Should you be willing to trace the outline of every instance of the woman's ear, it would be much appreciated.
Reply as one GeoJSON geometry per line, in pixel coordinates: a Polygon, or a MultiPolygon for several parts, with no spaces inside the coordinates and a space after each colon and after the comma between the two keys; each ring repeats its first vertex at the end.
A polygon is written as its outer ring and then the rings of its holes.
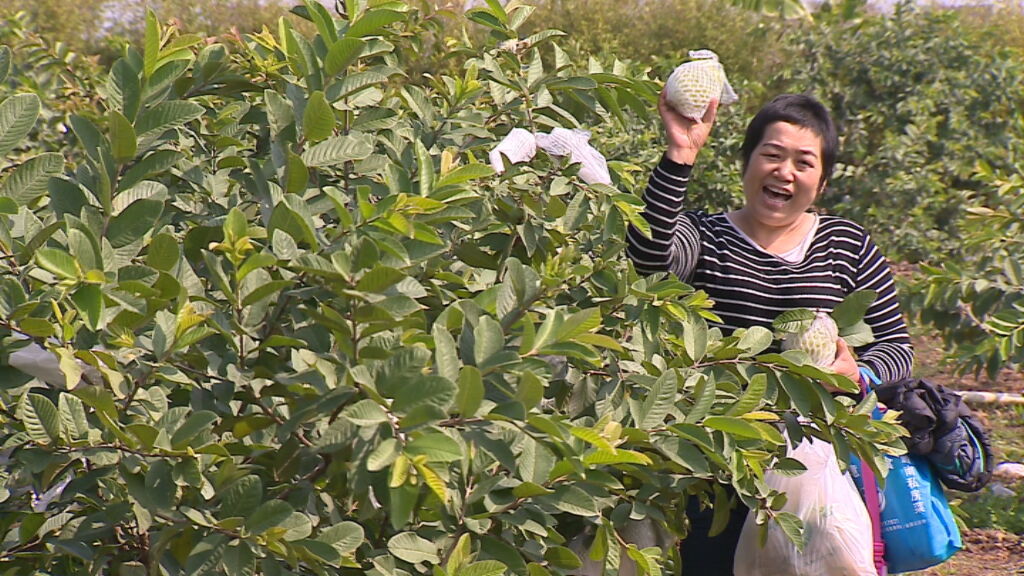
{"type": "Polygon", "coordinates": [[[815,201],[816,201],[821,197],[825,190],[829,181],[825,180],[821,182],[821,183],[815,197],[815,201]]]}

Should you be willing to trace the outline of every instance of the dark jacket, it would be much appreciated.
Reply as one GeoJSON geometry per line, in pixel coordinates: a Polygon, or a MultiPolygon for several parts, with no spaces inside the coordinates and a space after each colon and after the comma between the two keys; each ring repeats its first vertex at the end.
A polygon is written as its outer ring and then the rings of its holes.
{"type": "Polygon", "coordinates": [[[962,401],[960,396],[940,385],[921,379],[906,379],[882,384],[875,389],[879,401],[891,409],[901,411],[900,423],[911,433],[905,441],[910,453],[927,456],[941,482],[948,488],[966,492],[978,491],[989,481],[995,464],[989,440],[979,420],[962,401]]]}

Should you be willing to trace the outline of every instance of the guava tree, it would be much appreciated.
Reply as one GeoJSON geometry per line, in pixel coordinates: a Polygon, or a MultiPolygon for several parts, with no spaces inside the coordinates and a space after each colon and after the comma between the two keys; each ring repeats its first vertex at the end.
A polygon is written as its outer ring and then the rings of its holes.
{"type": "MultiPolygon", "coordinates": [[[[567,53],[554,30],[519,37],[529,6],[491,2],[464,15],[490,32],[482,45],[454,40],[444,48],[466,57],[460,74],[408,77],[404,71],[422,50],[442,50],[419,40],[435,29],[438,15],[403,2],[348,0],[343,21],[311,1],[294,9],[316,32],[305,36],[287,19],[259,34],[212,43],[181,33],[149,14],[144,46],[129,50],[95,82],[99,103],[67,120],[74,138],[64,151],[10,155],[39,121],[40,98],[20,88],[7,89],[0,104],[0,158],[0,226],[0,317],[4,360],[37,348],[60,369],[50,378],[6,365],[1,374],[0,569],[9,574],[431,574],[457,576],[563,574],[582,562],[565,540],[580,533],[594,534],[587,555],[615,568],[626,554],[647,574],[659,574],[666,560],[658,548],[619,547],[624,521],[650,518],[670,534],[685,535],[684,501],[699,497],[725,516],[727,484],[765,521],[774,518],[800,541],[800,520],[779,511],[785,497],[765,488],[764,470],[799,470],[784,454],[783,429],[794,439],[807,432],[831,440],[844,457],[852,450],[875,463],[899,445],[895,424],[870,421],[871,403],[832,398],[816,383],[853,384],[812,366],[803,352],[768,353],[774,335],[759,328],[724,336],[706,324],[715,311],[705,295],[670,277],[638,278],[622,254],[625,225],[639,220],[635,180],[645,168],[613,157],[613,185],[586,185],[566,158],[541,153],[530,163],[511,165],[499,175],[483,158],[513,126],[537,132],[615,123],[625,131],[653,106],[658,86],[635,70],[567,53]]],[[[19,55],[4,50],[1,72],[19,55]]]]}

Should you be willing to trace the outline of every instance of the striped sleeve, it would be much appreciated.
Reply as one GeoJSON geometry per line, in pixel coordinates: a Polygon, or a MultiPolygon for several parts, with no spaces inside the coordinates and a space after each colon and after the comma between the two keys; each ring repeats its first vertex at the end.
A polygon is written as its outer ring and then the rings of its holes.
{"type": "Polygon", "coordinates": [[[865,313],[865,322],[873,329],[874,342],[856,350],[859,362],[873,370],[884,383],[911,377],[914,354],[895,288],[892,272],[887,262],[869,236],[865,232],[856,279],[856,290],[874,290],[879,296],[865,313]]]}
{"type": "Polygon", "coordinates": [[[645,274],[670,271],[686,281],[695,269],[700,252],[700,237],[696,224],[682,211],[686,192],[693,166],[678,164],[664,157],[652,172],[643,196],[646,205],[642,215],[651,227],[650,239],[630,224],[627,234],[627,255],[633,262],[638,272],[645,274]]]}

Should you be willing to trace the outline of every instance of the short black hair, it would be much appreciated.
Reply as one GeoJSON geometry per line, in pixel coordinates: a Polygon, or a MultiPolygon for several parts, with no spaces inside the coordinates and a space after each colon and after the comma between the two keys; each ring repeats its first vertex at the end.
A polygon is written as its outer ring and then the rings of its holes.
{"type": "Polygon", "coordinates": [[[745,173],[751,157],[756,147],[761,143],[768,126],[778,122],[786,122],[809,130],[820,137],[822,145],[822,174],[820,185],[824,184],[831,176],[837,159],[839,143],[836,127],[827,108],[819,101],[812,96],[805,94],[782,94],[774,98],[760,109],[747,126],[744,140],[741,147],[742,169],[745,173]]]}

